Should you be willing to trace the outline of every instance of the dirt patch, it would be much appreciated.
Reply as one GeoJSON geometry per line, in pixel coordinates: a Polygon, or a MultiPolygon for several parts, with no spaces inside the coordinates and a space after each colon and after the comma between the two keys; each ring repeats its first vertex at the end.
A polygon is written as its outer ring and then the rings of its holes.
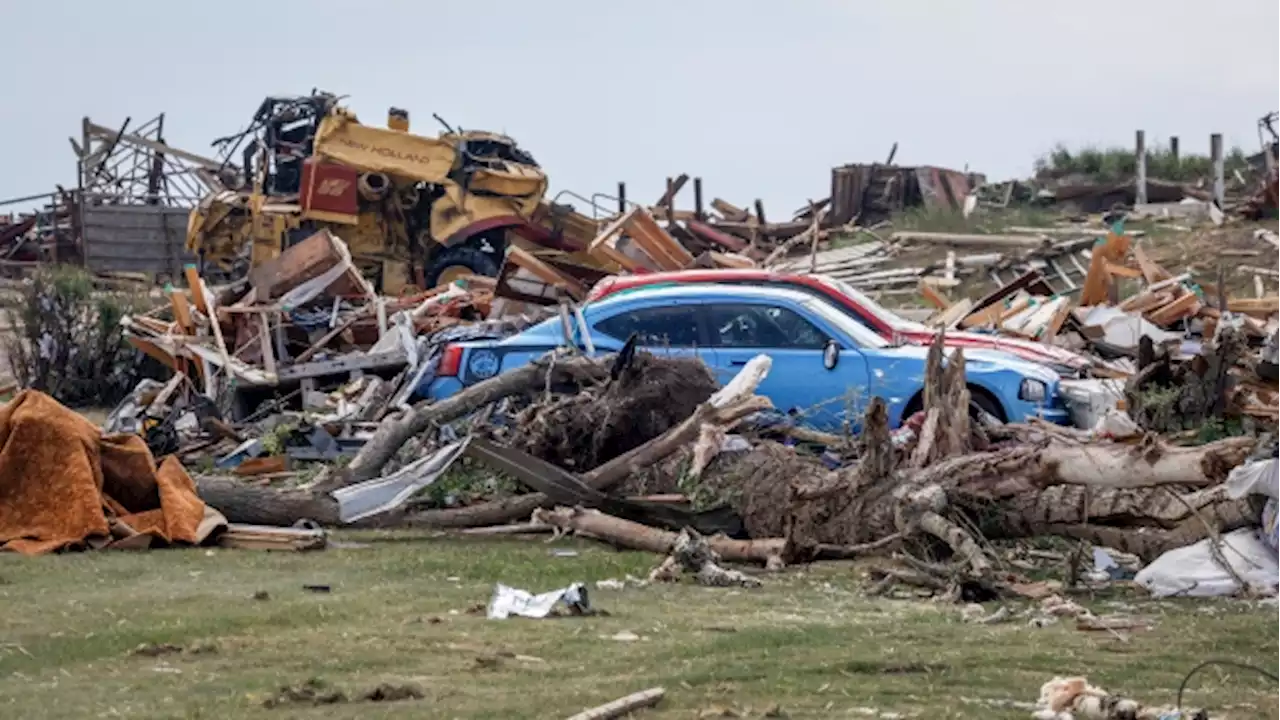
{"type": "MultiPolygon", "coordinates": [[[[274,694],[263,702],[263,707],[272,708],[294,705],[310,705],[314,706],[346,703],[351,700],[344,691],[333,687],[321,678],[312,678],[301,684],[294,686],[283,686],[274,694]]],[[[356,700],[367,702],[391,702],[422,699],[426,696],[420,688],[412,684],[400,684],[382,683],[358,696],[356,700]]]]}

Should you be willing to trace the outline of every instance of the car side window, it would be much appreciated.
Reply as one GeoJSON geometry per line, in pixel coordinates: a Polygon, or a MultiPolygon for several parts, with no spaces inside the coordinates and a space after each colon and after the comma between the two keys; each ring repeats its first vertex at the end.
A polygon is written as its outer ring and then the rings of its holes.
{"type": "Polygon", "coordinates": [[[712,345],[723,347],[815,349],[823,349],[827,339],[826,335],[803,317],[791,310],[782,307],[759,305],[726,305],[708,306],[712,345]]]}
{"type": "Polygon", "coordinates": [[[638,335],[637,343],[642,346],[693,347],[699,345],[698,320],[697,309],[691,305],[671,307],[649,308],[625,312],[594,324],[595,329],[617,339],[625,341],[634,333],[638,335]]]}

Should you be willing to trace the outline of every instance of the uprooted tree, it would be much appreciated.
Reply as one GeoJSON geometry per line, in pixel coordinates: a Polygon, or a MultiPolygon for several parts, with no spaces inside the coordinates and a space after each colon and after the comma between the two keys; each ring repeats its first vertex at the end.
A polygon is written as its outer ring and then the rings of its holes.
{"type": "MultiPolygon", "coordinates": [[[[750,540],[710,537],[708,547],[724,561],[773,565],[892,552],[905,563],[885,577],[951,590],[968,581],[998,590],[1002,582],[997,561],[985,541],[1049,534],[1086,540],[1150,558],[1166,550],[1258,521],[1261,509],[1249,499],[1231,500],[1217,486],[1251,451],[1253,439],[1233,438],[1197,447],[1172,447],[1150,436],[1130,444],[1089,439],[1086,434],[1042,424],[990,424],[971,414],[961,351],[945,361],[941,344],[930,348],[921,429],[914,442],[894,443],[884,402],[873,398],[866,410],[856,463],[831,471],[815,456],[763,439],[744,452],[720,452],[724,435],[749,415],[771,406],[754,392],[769,367],[767,356],[754,359],[733,382],[716,391],[704,368],[681,361],[638,354],[629,362],[556,355],[469,388],[445,401],[419,408],[384,427],[337,482],[343,484],[375,476],[408,440],[501,401],[513,403],[515,419],[496,439],[557,463],[593,491],[607,491],[642,470],[671,465],[670,459],[684,457],[681,472],[726,501],[741,515],[750,540]],[[680,398],[662,390],[679,387],[680,398]]],[[[465,507],[380,516],[376,522],[445,527],[496,525],[534,516],[540,522],[630,548],[673,553],[682,535],[585,508],[560,508],[544,493],[532,492],[465,507]]],[[[327,520],[337,515],[327,494],[281,493],[247,502],[226,486],[201,482],[201,493],[226,514],[228,506],[254,509],[253,522],[290,523],[301,516],[327,520]],[[261,517],[261,508],[272,508],[272,518],[261,517]]]]}

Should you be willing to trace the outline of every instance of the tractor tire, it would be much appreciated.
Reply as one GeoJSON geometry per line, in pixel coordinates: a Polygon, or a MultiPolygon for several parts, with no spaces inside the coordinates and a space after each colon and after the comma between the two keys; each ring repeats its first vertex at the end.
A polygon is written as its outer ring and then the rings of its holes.
{"type": "Polygon", "coordinates": [[[499,271],[499,263],[494,257],[474,247],[468,246],[460,246],[441,250],[431,258],[424,272],[425,285],[427,289],[435,287],[444,279],[461,271],[471,274],[492,277],[496,277],[499,271]]]}

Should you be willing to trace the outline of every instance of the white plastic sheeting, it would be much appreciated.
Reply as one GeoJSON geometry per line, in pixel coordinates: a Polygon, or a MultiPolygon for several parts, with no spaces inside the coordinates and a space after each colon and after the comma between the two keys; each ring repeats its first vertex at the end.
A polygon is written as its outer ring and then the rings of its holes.
{"type": "MultiPolygon", "coordinates": [[[[1154,597],[1186,596],[1193,597],[1229,596],[1241,590],[1230,574],[1214,560],[1209,538],[1194,544],[1166,552],[1137,574],[1135,581],[1149,590],[1154,597]]],[[[1266,594],[1276,594],[1280,569],[1275,551],[1268,547],[1255,528],[1242,528],[1222,536],[1222,553],[1227,562],[1242,579],[1256,590],[1266,594]]]]}

